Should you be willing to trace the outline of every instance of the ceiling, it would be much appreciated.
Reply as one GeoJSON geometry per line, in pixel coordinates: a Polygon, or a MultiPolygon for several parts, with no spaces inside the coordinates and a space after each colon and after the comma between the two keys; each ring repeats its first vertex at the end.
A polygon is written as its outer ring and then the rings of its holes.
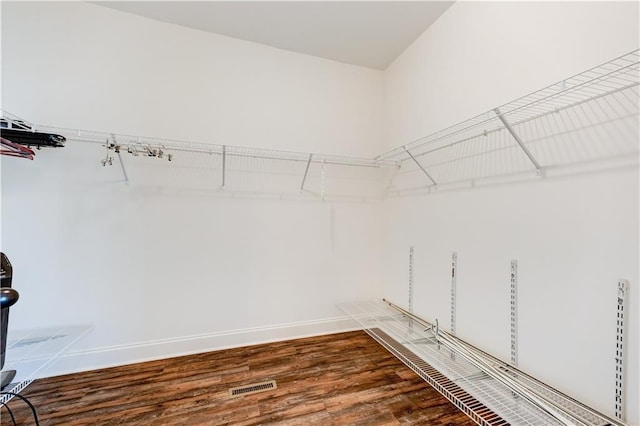
{"type": "Polygon", "coordinates": [[[278,48],[360,66],[383,70],[452,5],[454,1],[100,1],[96,4],[165,22],[263,44],[278,48]]]}

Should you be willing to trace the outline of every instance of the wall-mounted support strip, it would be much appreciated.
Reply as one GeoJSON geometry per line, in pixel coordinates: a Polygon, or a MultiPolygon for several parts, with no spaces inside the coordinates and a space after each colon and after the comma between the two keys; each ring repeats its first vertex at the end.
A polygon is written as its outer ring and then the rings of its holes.
{"type": "Polygon", "coordinates": [[[224,188],[226,183],[226,145],[223,145],[222,148],[222,188],[224,188]]]}
{"type": "Polygon", "coordinates": [[[431,181],[434,185],[438,185],[435,181],[422,165],[411,153],[406,147],[407,146],[402,146],[405,151],[410,157],[417,165],[422,171],[431,181]]]}
{"type": "Polygon", "coordinates": [[[300,189],[302,190],[304,189],[304,185],[306,180],[312,159],[313,154],[309,154],[309,157],[306,166],[303,178],[301,184],[300,189]]]}
{"type": "Polygon", "coordinates": [[[625,354],[624,349],[625,330],[624,311],[629,282],[623,279],[618,280],[617,303],[616,355],[615,358],[616,370],[615,377],[615,417],[624,421],[624,374],[623,367],[625,354]]]}
{"type": "Polygon", "coordinates": [[[413,313],[413,274],[414,252],[414,247],[410,245],[409,250],[409,285],[408,302],[408,306],[409,312],[413,313]]]}
{"type": "Polygon", "coordinates": [[[517,324],[517,260],[511,260],[510,287],[510,338],[511,340],[510,345],[511,363],[514,367],[518,365],[518,358],[517,331],[518,333],[517,324]]]}
{"type": "Polygon", "coordinates": [[[452,252],[451,273],[451,300],[450,307],[451,311],[450,322],[450,326],[451,334],[456,335],[456,295],[457,273],[457,252],[452,252]]]}
{"type": "Polygon", "coordinates": [[[498,117],[505,127],[516,141],[520,147],[535,167],[538,174],[539,174],[541,170],[541,166],[529,150],[525,145],[522,140],[509,123],[504,116],[500,111],[499,108],[495,108],[494,111],[498,117]]]}
{"type": "Polygon", "coordinates": [[[325,161],[326,160],[322,159],[321,168],[321,195],[322,201],[325,201],[326,189],[326,184],[325,165],[325,161]]]}
{"type": "MultiPolygon", "coordinates": [[[[408,308],[409,312],[413,313],[413,273],[414,251],[414,247],[410,245],[409,250],[409,276],[408,299],[408,308]]],[[[411,333],[413,330],[413,321],[409,318],[409,329],[411,333]]]]}

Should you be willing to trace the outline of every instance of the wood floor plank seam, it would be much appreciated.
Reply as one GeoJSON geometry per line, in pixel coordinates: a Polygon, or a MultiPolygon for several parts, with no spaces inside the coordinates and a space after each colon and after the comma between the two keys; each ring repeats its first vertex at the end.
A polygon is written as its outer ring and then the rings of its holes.
{"type": "MultiPolygon", "coordinates": [[[[36,380],[23,392],[37,407],[42,425],[257,425],[406,425],[474,425],[474,422],[403,364],[362,331],[355,331],[198,354],[36,380]],[[272,379],[277,381],[278,389],[229,399],[228,388],[272,379]]],[[[33,424],[28,409],[14,400],[9,403],[19,424],[33,424]]],[[[2,426],[12,424],[3,408],[0,422],[2,426]]]]}

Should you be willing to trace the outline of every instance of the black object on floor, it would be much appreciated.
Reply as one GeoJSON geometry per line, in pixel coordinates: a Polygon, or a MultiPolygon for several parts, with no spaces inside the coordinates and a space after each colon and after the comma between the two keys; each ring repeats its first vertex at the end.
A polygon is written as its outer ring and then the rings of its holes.
{"type": "MultiPolygon", "coordinates": [[[[8,321],[9,317],[9,308],[18,301],[19,295],[17,291],[11,288],[13,271],[12,265],[7,257],[4,253],[0,253],[0,316],[0,369],[4,367],[7,338],[8,321]]],[[[2,371],[1,376],[0,389],[4,389],[12,380],[16,373],[14,370],[2,371]]]]}

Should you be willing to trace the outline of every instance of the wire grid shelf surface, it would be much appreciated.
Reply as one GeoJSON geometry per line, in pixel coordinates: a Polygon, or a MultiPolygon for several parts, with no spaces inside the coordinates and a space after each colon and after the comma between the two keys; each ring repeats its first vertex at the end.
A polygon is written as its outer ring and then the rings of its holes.
{"type": "MultiPolygon", "coordinates": [[[[505,385],[484,373],[462,357],[445,347],[440,345],[431,331],[422,329],[409,318],[382,302],[355,302],[340,304],[339,308],[354,318],[367,333],[389,350],[419,375],[433,386],[477,423],[493,425],[503,421],[515,425],[560,425],[565,424],[511,390],[505,385]],[[464,393],[457,392],[456,387],[462,389],[464,393]],[[498,417],[489,417],[494,412],[498,417]],[[446,377],[444,382],[438,375],[446,377]],[[486,408],[491,411],[488,418],[486,408]]],[[[571,413],[585,425],[601,426],[609,423],[600,417],[593,415],[570,398],[560,397],[543,384],[532,378],[514,370],[508,370],[509,374],[523,382],[527,382],[540,393],[544,394],[571,413]]],[[[509,367],[487,354],[488,360],[501,368],[509,367]]]]}
{"type": "MultiPolygon", "coordinates": [[[[128,153],[141,157],[156,157],[160,150],[183,175],[173,174],[167,181],[177,186],[194,182],[193,173],[199,171],[203,188],[231,192],[289,194],[318,197],[324,200],[325,196],[379,198],[392,194],[401,194],[502,177],[529,177],[564,166],[585,165],[592,167],[612,167],[611,160],[639,160],[638,134],[640,130],[639,49],[472,118],[379,155],[374,159],[193,142],[34,125],[3,110],[4,119],[37,131],[61,134],[69,140],[126,147],[120,158],[125,180],[129,180],[125,167],[134,165],[121,159],[128,153]]],[[[141,172],[130,180],[136,182],[144,179],[142,161],[135,161],[135,167],[141,167],[141,172]]]]}
{"type": "Polygon", "coordinates": [[[380,155],[379,159],[392,159],[402,162],[402,169],[390,190],[403,190],[421,183],[425,187],[507,175],[539,172],[543,169],[613,158],[638,156],[639,108],[639,68],[640,54],[637,50],[604,64],[460,123],[380,155]]]}
{"type": "MultiPolygon", "coordinates": [[[[16,375],[10,384],[3,390],[15,393],[19,393],[37,378],[41,377],[52,364],[67,352],[69,348],[90,331],[92,326],[72,326],[23,330],[9,330],[3,370],[16,370],[16,375]]],[[[1,394],[0,399],[0,404],[4,404],[14,397],[10,394],[1,394]]]]}
{"type": "MultiPolygon", "coordinates": [[[[103,165],[122,167],[125,180],[136,185],[146,185],[158,188],[215,191],[221,194],[261,194],[301,196],[306,198],[381,199],[384,195],[384,183],[390,172],[398,167],[397,162],[391,160],[383,162],[365,158],[278,150],[270,149],[193,142],[43,126],[25,123],[31,130],[59,134],[71,141],[92,143],[104,150],[99,155],[103,165]]],[[[4,120],[21,123],[21,119],[4,111],[4,120]]]]}

